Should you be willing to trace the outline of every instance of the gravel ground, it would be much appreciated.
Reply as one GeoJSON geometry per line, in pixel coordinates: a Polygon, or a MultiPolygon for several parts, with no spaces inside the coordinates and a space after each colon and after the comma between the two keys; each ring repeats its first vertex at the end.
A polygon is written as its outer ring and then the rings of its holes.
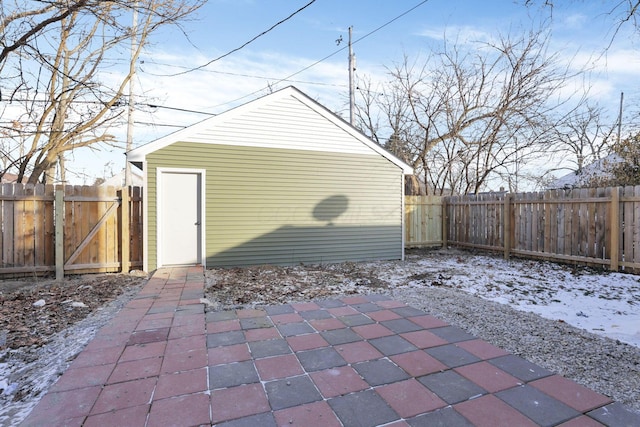
{"type": "Polygon", "coordinates": [[[462,328],[488,342],[612,398],[640,414],[640,349],[636,347],[580,330],[565,323],[546,319],[532,313],[518,311],[507,306],[453,290],[430,287],[421,289],[396,289],[389,293],[394,298],[462,328]]]}

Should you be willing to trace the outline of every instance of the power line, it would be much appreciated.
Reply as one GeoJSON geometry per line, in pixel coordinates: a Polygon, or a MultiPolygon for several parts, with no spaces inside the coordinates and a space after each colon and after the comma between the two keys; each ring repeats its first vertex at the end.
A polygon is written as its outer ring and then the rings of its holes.
{"type": "MultiPolygon", "coordinates": [[[[243,77],[270,81],[277,80],[281,80],[277,77],[274,77],[255,75],[240,73],[229,72],[216,70],[201,69],[197,71],[219,74],[232,76],[243,77]]],[[[287,82],[321,86],[325,86],[346,88],[349,85],[330,83],[309,81],[303,80],[292,80],[288,79],[287,82]]],[[[153,61],[151,64],[162,66],[187,69],[190,70],[192,68],[173,64],[161,63],[153,61]]],[[[140,67],[140,70],[147,75],[158,77],[165,77],[169,75],[163,74],[153,73],[145,70],[140,67]]]]}
{"type": "MultiPolygon", "coordinates": [[[[352,42],[353,45],[361,41],[408,14],[429,1],[430,0],[424,0],[411,8],[373,30],[361,37],[352,42]]],[[[322,58],[323,59],[318,60],[306,67],[286,77],[281,79],[273,84],[276,85],[285,81],[289,81],[293,77],[323,62],[348,48],[346,45],[345,46],[322,58]]],[[[248,94],[239,98],[214,106],[214,108],[234,103],[259,93],[270,88],[266,87],[248,94]]]]}
{"type": "Polygon", "coordinates": [[[278,26],[291,19],[291,18],[305,9],[315,2],[317,0],[311,0],[311,1],[288,16],[273,25],[268,29],[262,32],[240,46],[218,57],[211,60],[204,64],[188,70],[174,74],[164,75],[170,77],[181,75],[204,68],[211,64],[224,58],[242,49],[259,38],[265,35],[274,29],[278,26]]]}
{"type": "Polygon", "coordinates": [[[213,116],[215,116],[218,114],[207,112],[194,110],[182,108],[175,107],[171,107],[154,104],[148,104],[138,103],[138,105],[143,105],[152,108],[166,109],[170,110],[179,111],[198,114],[213,116]]]}
{"type": "MultiPolygon", "coordinates": [[[[149,107],[150,108],[165,109],[190,113],[206,115],[212,116],[216,116],[218,114],[209,112],[195,110],[176,107],[165,106],[156,104],[146,103],[137,103],[137,105],[149,107]]],[[[11,101],[20,102],[28,102],[47,103],[52,102],[51,100],[41,99],[14,99],[11,101]]],[[[75,100],[72,102],[75,104],[79,104],[106,105],[106,103],[101,101],[75,100]]],[[[117,102],[113,107],[123,107],[128,104],[124,102],[117,102]]]]}
{"type": "MultiPolygon", "coordinates": [[[[300,81],[292,80],[292,78],[327,60],[348,48],[347,45],[318,60],[296,72],[284,78],[280,79],[226,72],[211,70],[204,70],[203,68],[241,49],[258,38],[274,29],[274,28],[290,19],[295,15],[310,6],[317,0],[312,0],[304,6],[241,46],[219,57],[214,59],[203,65],[174,74],[160,75],[142,71],[148,74],[156,76],[175,76],[184,74],[198,70],[223,74],[234,75],[253,78],[262,78],[266,80],[278,80],[272,85],[276,85],[286,81],[308,84],[322,85],[340,87],[346,87],[346,85],[340,85],[325,83],[300,81]]],[[[355,39],[352,44],[355,44],[367,38],[408,14],[429,1],[430,0],[423,0],[414,6],[359,38],[355,39]]],[[[138,103],[138,105],[146,106],[150,108],[156,108],[172,110],[205,115],[215,116],[216,114],[208,112],[194,110],[176,107],[172,107],[153,104],[138,103]]],[[[233,100],[216,105],[211,108],[216,108],[237,102],[257,94],[270,88],[268,86],[233,100]]],[[[44,100],[39,100],[13,99],[17,102],[48,102],[44,100]]],[[[99,104],[104,104],[103,102],[95,101],[73,101],[76,103],[99,104]]],[[[157,64],[176,67],[180,66],[168,64],[157,64]]],[[[115,105],[119,107],[126,104],[119,103],[115,105]]]]}

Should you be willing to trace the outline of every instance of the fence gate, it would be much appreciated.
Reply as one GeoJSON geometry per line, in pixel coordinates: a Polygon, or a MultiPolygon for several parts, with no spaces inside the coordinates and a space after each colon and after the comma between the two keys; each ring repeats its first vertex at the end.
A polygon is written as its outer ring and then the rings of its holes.
{"type": "Polygon", "coordinates": [[[407,248],[416,247],[434,247],[441,246],[443,241],[443,197],[437,196],[405,196],[405,245],[407,248]]]}
{"type": "Polygon", "coordinates": [[[64,271],[79,273],[119,271],[120,266],[119,253],[118,213],[120,206],[120,201],[114,187],[84,187],[66,186],[64,192],[64,237],[63,241],[64,261],[64,271]]]}
{"type": "Polygon", "coordinates": [[[142,193],[140,187],[121,188],[90,186],[63,186],[15,184],[2,184],[0,188],[0,278],[41,274],[55,271],[58,278],[67,273],[77,274],[126,271],[142,266],[142,193]]]}

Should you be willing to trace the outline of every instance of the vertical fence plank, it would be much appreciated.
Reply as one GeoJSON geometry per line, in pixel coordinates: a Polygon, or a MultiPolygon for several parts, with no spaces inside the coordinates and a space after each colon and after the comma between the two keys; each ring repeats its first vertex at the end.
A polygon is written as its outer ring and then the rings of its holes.
{"type": "Polygon", "coordinates": [[[570,197],[570,191],[556,190],[558,202],[556,206],[557,214],[557,227],[556,246],[554,249],[554,253],[565,254],[571,254],[570,247],[571,225],[572,215],[571,204],[561,202],[570,197]]]}
{"type": "Polygon", "coordinates": [[[620,192],[620,187],[614,187],[611,191],[610,216],[610,258],[611,259],[610,268],[613,272],[619,270],[619,264],[620,254],[619,249],[621,244],[620,233],[621,229],[620,224],[621,217],[620,216],[621,211],[619,198],[620,192]]]}
{"type": "Polygon", "coordinates": [[[5,266],[4,254],[5,236],[4,224],[3,220],[4,216],[4,207],[5,203],[7,203],[4,199],[4,185],[0,184],[0,268],[5,266]]]}
{"type": "Polygon", "coordinates": [[[64,276],[65,244],[64,243],[64,222],[65,214],[64,189],[57,189],[55,193],[55,249],[55,262],[56,280],[61,281],[64,276]]]}
{"type": "MultiPolygon", "coordinates": [[[[640,185],[636,185],[633,189],[634,198],[633,207],[634,214],[633,217],[633,257],[628,260],[632,261],[637,264],[640,264],[640,185]]],[[[640,269],[637,267],[632,270],[637,273],[640,269]]]]}
{"type": "Polygon", "coordinates": [[[511,241],[511,195],[507,193],[504,198],[504,216],[503,220],[504,224],[504,239],[503,243],[504,249],[504,259],[509,259],[510,255],[511,241]]]}
{"type": "Polygon", "coordinates": [[[54,211],[55,195],[55,189],[53,185],[44,185],[44,195],[47,199],[43,205],[45,222],[44,229],[44,260],[41,266],[55,266],[55,215],[54,211]]]}
{"type": "MultiPolygon", "coordinates": [[[[15,239],[13,247],[13,263],[15,266],[24,267],[25,244],[24,235],[24,223],[25,205],[24,200],[15,200],[13,212],[13,226],[15,239]]],[[[22,196],[24,193],[24,184],[17,184],[14,188],[14,196],[22,196]]]]}
{"type": "MultiPolygon", "coordinates": [[[[580,238],[579,255],[587,257],[588,256],[589,226],[589,204],[585,201],[580,204],[580,238]]],[[[585,188],[580,190],[580,198],[584,200],[588,198],[589,193],[589,189],[585,188]]]]}
{"type": "MultiPolygon", "coordinates": [[[[103,226],[99,227],[98,231],[93,240],[94,242],[95,252],[94,259],[90,262],[93,264],[104,264],[109,262],[108,243],[108,236],[109,220],[103,226]]],[[[96,206],[96,210],[94,220],[91,225],[91,230],[98,223],[106,212],[110,203],[102,201],[90,204],[96,206]]],[[[109,187],[100,186],[92,188],[95,191],[93,196],[102,199],[106,198],[109,195],[108,188],[109,187]]]]}
{"type": "Polygon", "coordinates": [[[34,202],[33,198],[35,191],[33,184],[25,184],[23,193],[26,197],[23,203],[23,214],[22,218],[23,222],[23,236],[22,234],[24,258],[21,264],[25,267],[31,267],[35,266],[35,243],[36,239],[35,228],[35,221],[34,202]]]}
{"type": "MultiPolygon", "coordinates": [[[[633,259],[633,219],[634,215],[633,202],[628,200],[622,202],[623,210],[623,242],[622,260],[626,262],[633,259]]],[[[626,198],[633,197],[634,193],[634,188],[631,186],[625,186],[623,196],[626,198]]]]}
{"type": "MultiPolygon", "coordinates": [[[[117,208],[109,217],[104,226],[106,238],[105,245],[105,264],[110,265],[120,262],[119,251],[120,242],[119,239],[119,217],[117,214],[117,208]]],[[[115,188],[112,185],[106,188],[106,197],[112,201],[105,203],[106,210],[107,209],[114,204],[120,205],[121,203],[115,188]]],[[[110,268],[104,271],[114,271],[110,268]]]]}
{"type": "Polygon", "coordinates": [[[130,187],[124,187],[120,192],[120,217],[119,230],[121,238],[120,246],[121,248],[121,272],[126,273],[130,271],[131,260],[130,251],[131,240],[130,239],[130,225],[131,221],[130,208],[130,187]]]}
{"type": "Polygon", "coordinates": [[[77,237],[81,232],[81,225],[75,223],[75,219],[82,217],[82,211],[79,205],[75,202],[72,199],[79,187],[73,186],[64,186],[64,193],[65,197],[64,206],[64,219],[63,223],[64,229],[64,238],[63,242],[64,246],[64,261],[68,260],[75,250],[77,237]]]}
{"type": "Polygon", "coordinates": [[[132,192],[131,211],[131,222],[132,226],[130,232],[131,236],[132,248],[133,253],[132,258],[141,268],[143,260],[143,225],[142,220],[143,216],[142,197],[142,189],[139,187],[134,187],[132,192]]]}
{"type": "MultiPolygon", "coordinates": [[[[587,237],[586,256],[594,258],[596,257],[595,243],[596,239],[596,207],[597,203],[593,201],[589,201],[587,204],[587,237]]],[[[591,188],[586,191],[588,192],[587,196],[591,199],[595,199],[597,192],[596,188],[591,188]]]]}
{"type": "MultiPolygon", "coordinates": [[[[88,213],[89,221],[81,221],[83,226],[82,230],[82,240],[78,241],[77,245],[81,244],[89,233],[98,222],[104,209],[104,203],[100,202],[96,203],[92,203],[82,202],[84,210],[88,213]]],[[[97,236],[92,239],[90,244],[85,251],[87,255],[84,264],[95,264],[99,263],[100,243],[97,236]]],[[[101,188],[87,186],[83,186],[82,191],[83,196],[92,197],[96,197],[100,195],[101,188]]],[[[98,234],[102,234],[105,232],[101,229],[98,234]]]]}
{"type": "Polygon", "coordinates": [[[594,256],[605,260],[609,255],[605,249],[606,245],[605,241],[607,220],[607,215],[606,215],[608,204],[605,202],[609,196],[607,194],[605,188],[599,187],[596,192],[596,197],[603,201],[597,204],[594,221],[595,221],[595,241],[594,256]]]}
{"type": "Polygon", "coordinates": [[[7,199],[13,194],[13,185],[9,184],[0,184],[0,193],[6,199],[2,202],[0,218],[2,218],[3,229],[2,230],[2,245],[0,245],[0,256],[2,260],[1,265],[4,267],[8,267],[12,266],[13,260],[13,244],[14,240],[13,225],[13,201],[7,199]]]}
{"type": "Polygon", "coordinates": [[[448,227],[449,223],[448,219],[449,217],[449,211],[448,213],[449,206],[446,198],[442,198],[441,201],[442,202],[441,209],[442,212],[441,217],[442,243],[442,247],[446,249],[448,246],[448,238],[449,232],[448,227]]]}
{"type": "Polygon", "coordinates": [[[553,191],[547,190],[544,194],[544,214],[545,218],[544,227],[544,235],[543,252],[547,254],[551,252],[551,222],[551,202],[553,195],[553,191]]]}
{"type": "Polygon", "coordinates": [[[531,241],[529,249],[530,250],[535,252],[539,252],[539,242],[538,223],[539,221],[538,216],[539,200],[538,193],[531,193],[531,218],[530,241],[531,241]]]}
{"type": "MultiPolygon", "coordinates": [[[[569,236],[565,236],[565,254],[575,256],[579,255],[580,235],[580,205],[575,202],[571,202],[566,205],[570,211],[570,222],[565,230],[566,230],[569,236]]],[[[580,189],[572,189],[570,193],[570,198],[577,201],[580,197],[580,189]]]]}
{"type": "Polygon", "coordinates": [[[44,189],[45,189],[43,184],[38,184],[34,186],[34,212],[33,210],[34,218],[34,267],[44,265],[45,253],[45,228],[47,221],[45,215],[45,210],[44,189]]]}

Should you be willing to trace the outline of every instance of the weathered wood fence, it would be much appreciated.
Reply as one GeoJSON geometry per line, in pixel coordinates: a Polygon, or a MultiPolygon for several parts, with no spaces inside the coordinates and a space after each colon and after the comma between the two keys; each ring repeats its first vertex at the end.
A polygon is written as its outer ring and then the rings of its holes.
{"type": "Polygon", "coordinates": [[[621,268],[626,271],[640,272],[640,186],[626,187],[578,189],[515,194],[495,193],[448,197],[441,198],[442,218],[433,213],[420,214],[412,207],[415,202],[414,196],[406,196],[405,238],[406,246],[438,245],[438,232],[432,235],[423,235],[423,230],[432,229],[441,224],[440,245],[476,248],[503,252],[506,259],[512,255],[596,266],[604,266],[616,271],[621,268]]]}
{"type": "Polygon", "coordinates": [[[0,189],[0,278],[55,272],[57,277],[68,274],[128,271],[142,266],[142,192],[140,187],[123,188],[86,186],[65,186],[14,184],[1,184],[0,189]]]}
{"type": "Polygon", "coordinates": [[[434,247],[441,246],[443,242],[443,198],[438,196],[405,196],[405,247],[434,247]]]}

